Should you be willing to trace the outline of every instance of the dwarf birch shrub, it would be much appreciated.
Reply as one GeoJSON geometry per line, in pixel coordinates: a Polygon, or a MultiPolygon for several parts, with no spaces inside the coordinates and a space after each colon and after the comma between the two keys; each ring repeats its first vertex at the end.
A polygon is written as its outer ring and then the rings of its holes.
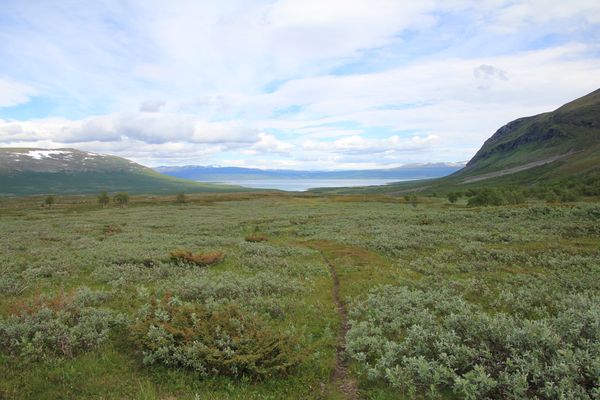
{"type": "Polygon", "coordinates": [[[221,262],[224,258],[224,254],[219,251],[203,252],[193,253],[190,251],[181,249],[177,249],[170,252],[170,257],[173,261],[193,264],[199,266],[206,266],[216,264],[221,262]]]}
{"type": "Polygon", "coordinates": [[[158,302],[155,298],[140,311],[138,318],[132,328],[133,337],[143,350],[143,361],[145,365],[160,364],[194,370],[204,376],[213,376],[220,375],[260,379],[283,374],[300,362],[302,358],[298,340],[294,335],[275,331],[258,317],[250,313],[242,312],[236,305],[231,305],[210,309],[198,304],[181,303],[177,298],[166,296],[158,302]]]}
{"type": "Polygon", "coordinates": [[[268,241],[268,237],[266,234],[258,232],[254,232],[245,236],[245,241],[248,242],[258,243],[259,242],[264,242],[268,241]]]}

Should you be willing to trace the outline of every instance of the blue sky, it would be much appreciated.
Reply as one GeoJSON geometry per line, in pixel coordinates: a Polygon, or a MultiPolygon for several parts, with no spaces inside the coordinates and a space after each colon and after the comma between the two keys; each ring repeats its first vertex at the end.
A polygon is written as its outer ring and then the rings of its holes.
{"type": "Polygon", "coordinates": [[[386,168],[412,162],[466,161],[497,128],[515,118],[548,111],[600,87],[600,2],[588,0],[556,1],[552,0],[414,1],[389,0],[153,1],[1,1],[0,23],[0,146],[69,147],[118,155],[149,165],[211,164],[306,169],[386,168]]]}

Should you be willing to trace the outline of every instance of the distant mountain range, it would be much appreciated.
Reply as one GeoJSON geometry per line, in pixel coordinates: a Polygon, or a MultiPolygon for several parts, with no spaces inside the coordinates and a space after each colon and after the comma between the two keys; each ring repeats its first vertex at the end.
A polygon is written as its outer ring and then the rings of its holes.
{"type": "Polygon", "coordinates": [[[157,172],[175,177],[198,181],[213,182],[241,181],[246,180],[291,179],[380,179],[401,180],[434,178],[448,175],[455,172],[464,167],[465,163],[432,163],[428,164],[413,164],[391,169],[348,170],[326,171],[295,170],[283,169],[263,169],[236,167],[202,166],[191,165],[175,167],[160,167],[154,168],[157,172]]]}
{"type": "Polygon", "coordinates": [[[41,194],[76,194],[97,193],[103,190],[111,192],[125,191],[131,193],[175,193],[179,191],[194,192],[216,192],[248,190],[240,187],[211,184],[202,184],[159,174],[151,169],[123,158],[71,149],[9,148],[0,148],[0,196],[15,196],[41,194]]]}
{"type": "Polygon", "coordinates": [[[44,194],[80,194],[97,193],[101,191],[117,192],[166,194],[180,192],[213,192],[250,191],[255,190],[236,186],[202,182],[220,182],[271,179],[377,179],[402,180],[431,178],[447,175],[460,169],[463,165],[447,163],[412,165],[391,169],[340,171],[267,170],[248,168],[204,166],[160,167],[154,170],[120,157],[83,151],[71,148],[55,149],[27,148],[0,148],[0,196],[14,196],[44,194]]]}
{"type": "Polygon", "coordinates": [[[466,165],[459,163],[416,164],[390,169],[335,171],[307,171],[204,166],[160,167],[154,170],[119,157],[86,152],[74,149],[0,148],[0,196],[42,194],[73,194],[96,193],[102,190],[113,192],[122,191],[133,193],[218,192],[250,190],[240,187],[198,182],[218,182],[269,179],[381,179],[402,181],[420,179],[427,179],[421,182],[402,182],[379,187],[323,189],[317,191],[343,193],[400,193],[413,190],[428,190],[465,188],[474,185],[530,185],[578,176],[600,175],[600,89],[559,108],[555,111],[518,119],[503,126],[486,141],[478,152],[466,165]]]}

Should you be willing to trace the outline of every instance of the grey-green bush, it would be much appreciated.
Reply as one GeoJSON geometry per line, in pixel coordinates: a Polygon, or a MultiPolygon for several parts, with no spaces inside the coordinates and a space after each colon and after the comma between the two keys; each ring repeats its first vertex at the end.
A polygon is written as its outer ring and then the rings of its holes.
{"type": "Polygon", "coordinates": [[[531,398],[546,399],[596,399],[600,394],[600,304],[599,298],[589,295],[567,295],[558,301],[555,311],[546,317],[535,320],[512,316],[504,313],[488,314],[479,306],[472,305],[450,290],[424,291],[388,286],[374,291],[365,299],[354,304],[351,310],[351,327],[347,335],[347,349],[349,356],[359,362],[368,378],[384,380],[410,397],[438,398],[449,391],[464,399],[514,399],[531,398]]]}
{"type": "Polygon", "coordinates": [[[122,321],[121,317],[116,316],[111,312],[90,307],[81,307],[72,303],[60,308],[44,306],[34,311],[8,317],[0,320],[0,348],[11,354],[20,356],[27,360],[35,360],[56,357],[70,358],[82,352],[95,349],[108,339],[111,328],[122,321]]]}

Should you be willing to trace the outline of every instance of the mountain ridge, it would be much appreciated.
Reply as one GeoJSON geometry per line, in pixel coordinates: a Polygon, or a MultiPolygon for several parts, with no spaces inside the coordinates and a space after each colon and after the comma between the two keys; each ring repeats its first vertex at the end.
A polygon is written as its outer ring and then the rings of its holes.
{"type": "Polygon", "coordinates": [[[70,148],[51,149],[14,147],[0,148],[0,196],[14,196],[44,194],[81,194],[96,193],[103,190],[111,192],[150,193],[160,194],[175,193],[180,191],[197,192],[247,191],[251,189],[225,185],[203,184],[163,175],[147,167],[117,156],[88,152],[70,148]]]}

